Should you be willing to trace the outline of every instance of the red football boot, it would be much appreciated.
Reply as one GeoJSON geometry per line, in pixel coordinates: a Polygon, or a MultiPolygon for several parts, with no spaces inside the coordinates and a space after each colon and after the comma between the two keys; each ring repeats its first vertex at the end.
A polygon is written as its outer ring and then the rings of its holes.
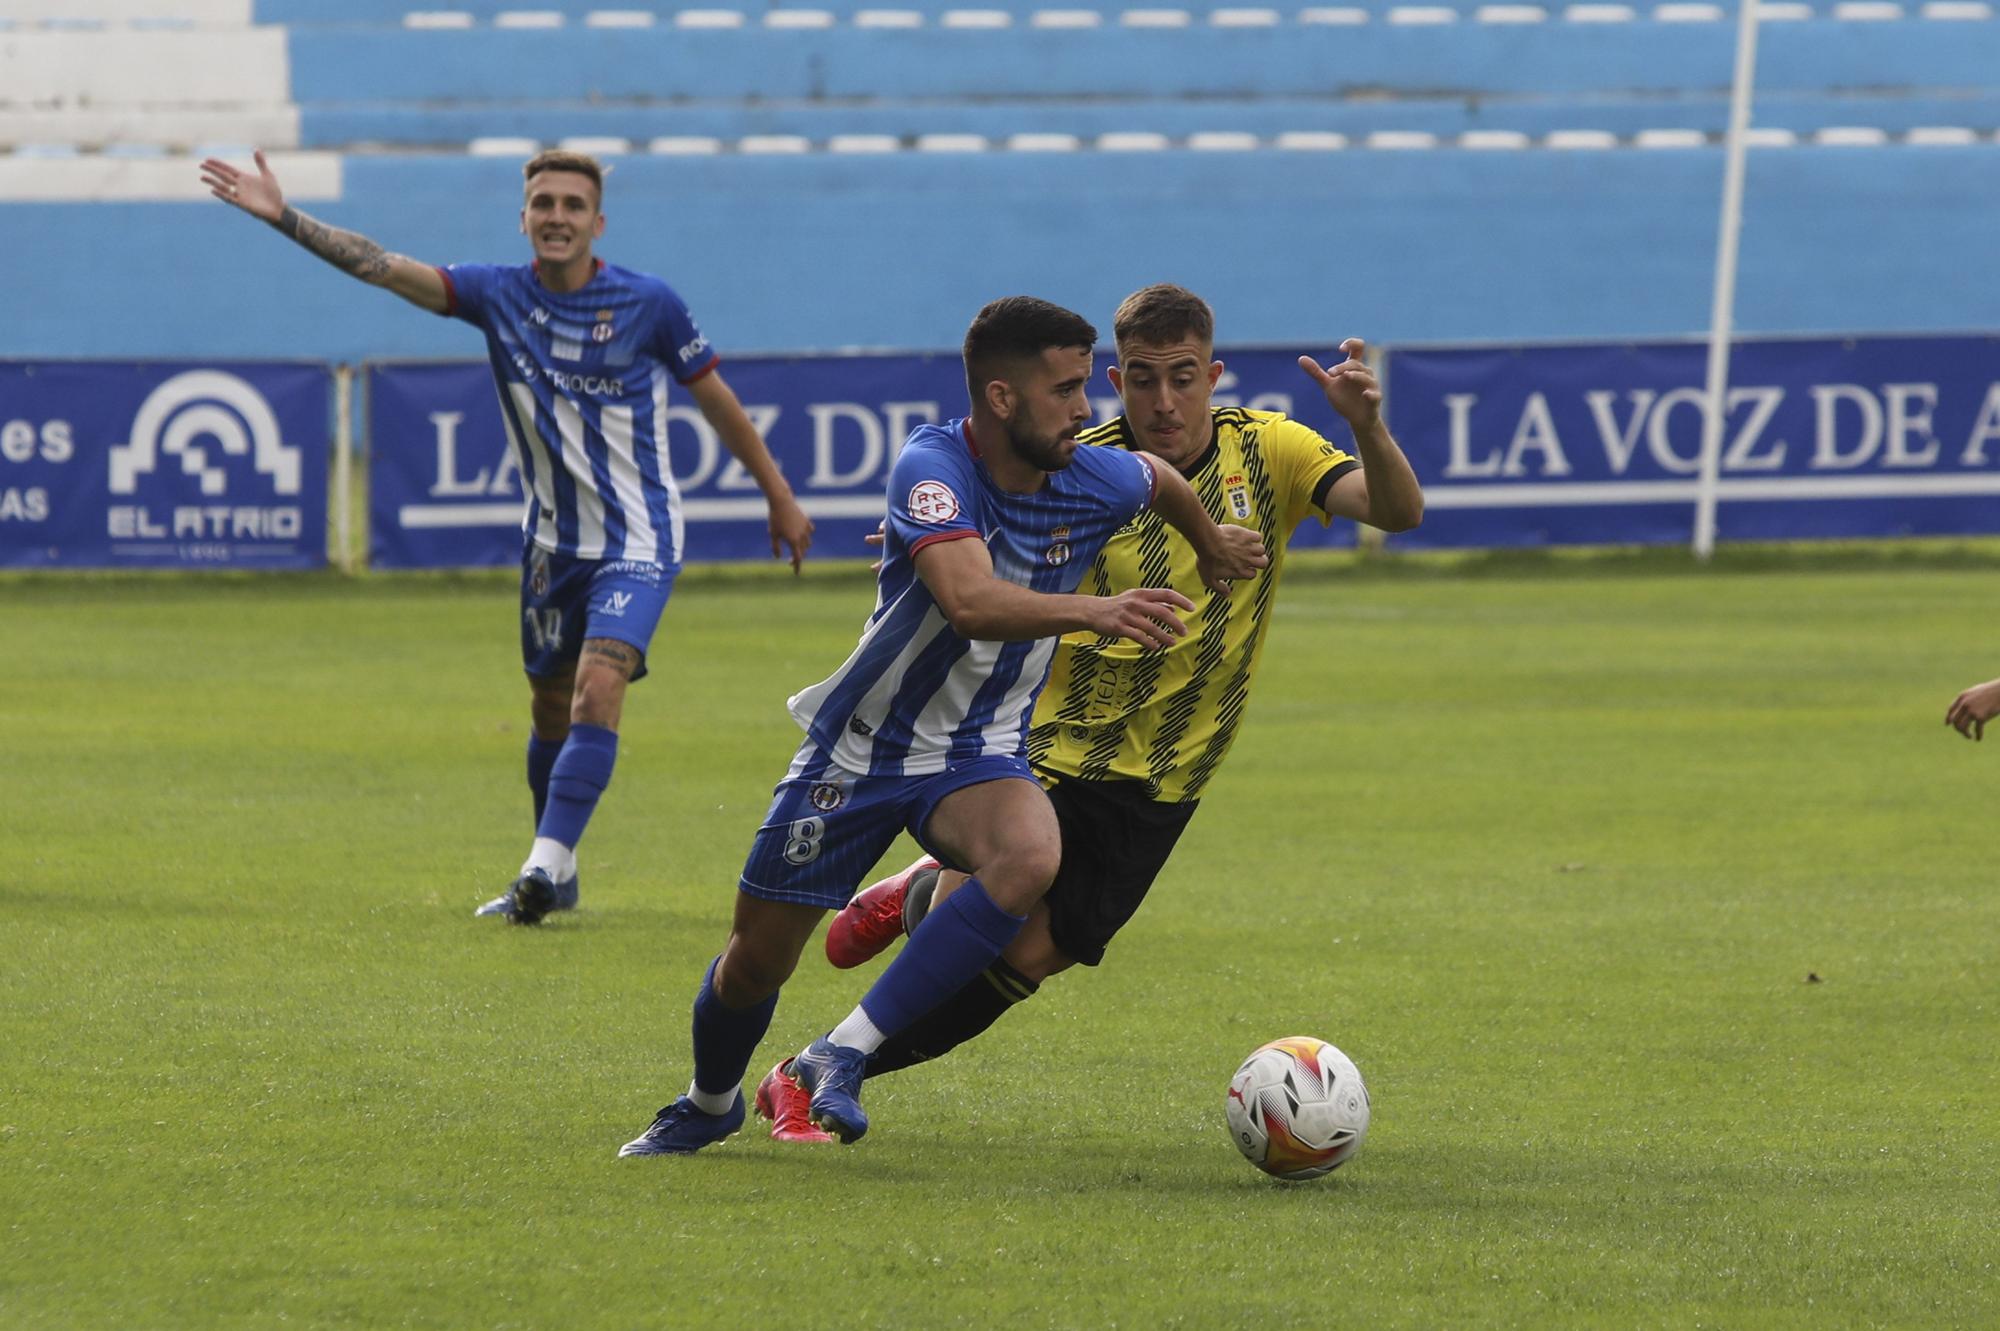
{"type": "Polygon", "coordinates": [[[834,1137],[813,1124],[810,1117],[810,1094],[790,1076],[790,1058],[774,1067],[758,1086],[755,1097],[757,1115],[773,1123],[771,1135],[774,1140],[797,1142],[832,1142],[834,1137]]]}
{"type": "Polygon", "coordinates": [[[900,872],[860,891],[834,917],[825,935],[825,950],[829,962],[837,968],[853,968],[877,956],[905,933],[904,907],[912,878],[924,870],[937,868],[940,862],[926,855],[900,872]]]}

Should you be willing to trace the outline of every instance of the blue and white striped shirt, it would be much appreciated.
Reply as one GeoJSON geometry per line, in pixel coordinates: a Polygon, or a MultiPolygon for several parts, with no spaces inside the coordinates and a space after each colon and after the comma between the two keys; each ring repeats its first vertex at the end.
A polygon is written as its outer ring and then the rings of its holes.
{"type": "Polygon", "coordinates": [[[1048,674],[1056,639],[1004,643],[969,640],[954,631],[914,568],[914,555],[932,542],[968,538],[984,539],[998,577],[1040,593],[1072,593],[1106,541],[1151,503],[1156,475],[1140,457],[1119,448],[1079,448],[1070,467],[1049,474],[1042,490],[1026,495],[1008,493],[993,484],[965,420],[916,428],[893,466],[888,485],[888,520],[877,602],[855,651],[834,675],[790,699],[792,717],[844,768],[870,775],[924,775],[980,755],[1023,755],[1028,717],[1048,674]]]}
{"type": "Polygon", "coordinates": [[[720,361],[677,294],[660,279],[600,262],[592,279],[576,292],[556,293],[540,285],[533,267],[460,264],[441,269],[448,292],[448,313],[484,331],[505,419],[529,498],[522,528],[541,550],[582,559],[680,563],[684,536],[681,498],[669,464],[667,444],[667,378],[686,384],[713,370],[720,361]]]}

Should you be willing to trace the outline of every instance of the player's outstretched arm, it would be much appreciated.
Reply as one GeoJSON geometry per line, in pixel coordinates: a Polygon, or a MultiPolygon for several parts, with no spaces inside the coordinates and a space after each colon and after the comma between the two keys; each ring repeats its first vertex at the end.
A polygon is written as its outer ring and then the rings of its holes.
{"type": "Polygon", "coordinates": [[[1316,382],[1333,408],[1347,421],[1355,439],[1361,468],[1338,479],[1326,498],[1326,512],[1392,532],[1410,530],[1421,524],[1423,501],[1420,484],[1404,453],[1391,435],[1381,415],[1382,391],[1372,371],[1363,363],[1367,345],[1361,338],[1348,338],[1339,345],[1347,360],[1324,368],[1313,357],[1300,356],[1298,364],[1316,382]]]}
{"type": "Polygon", "coordinates": [[[1984,723],[2000,713],[2000,678],[1964,690],[1954,700],[1947,712],[1946,722],[1967,738],[1977,741],[1983,739],[1984,723]]]}
{"type": "Polygon", "coordinates": [[[1234,579],[1250,577],[1270,563],[1260,532],[1250,527],[1213,523],[1194,491],[1177,469],[1154,455],[1141,452],[1136,455],[1154,469],[1156,484],[1153,506],[1163,519],[1187,539],[1197,555],[1198,572],[1207,587],[1226,595],[1234,579]]]}
{"type": "Polygon", "coordinates": [[[1110,597],[1041,593],[995,577],[990,552],[982,540],[969,536],[926,544],[915,555],[915,570],[954,629],[967,638],[986,641],[1031,641],[1080,630],[1129,639],[1147,647],[1165,647],[1186,634],[1185,625],[1176,612],[1193,610],[1193,602],[1172,588],[1137,588],[1110,597]]]}
{"type": "Polygon", "coordinates": [[[689,384],[689,390],[704,417],[734,457],[750,472],[765,496],[769,512],[769,533],[773,558],[783,557],[781,548],[788,549],[791,566],[797,574],[811,544],[815,524],[799,504],[756,427],[719,371],[711,371],[689,384]]]}
{"type": "Polygon", "coordinates": [[[321,258],[362,281],[384,288],[434,313],[446,313],[450,301],[444,279],[433,266],[385,250],[370,238],[328,225],[285,203],[280,185],[260,149],[254,155],[257,171],[254,176],[218,159],[206,159],[201,165],[202,181],[216,197],[268,223],[321,258]]]}

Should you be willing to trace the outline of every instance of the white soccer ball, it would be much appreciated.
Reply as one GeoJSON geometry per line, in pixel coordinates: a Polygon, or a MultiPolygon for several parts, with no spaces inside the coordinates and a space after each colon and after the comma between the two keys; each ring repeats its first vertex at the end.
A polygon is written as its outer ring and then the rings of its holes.
{"type": "Polygon", "coordinates": [[[1270,1175],[1286,1180],[1304,1180],[1324,1175],[1349,1160],[1364,1139],[1371,1114],[1368,1094],[1357,1066],[1335,1046],[1310,1036],[1291,1036],[1265,1043],[1247,1058],[1231,1080],[1224,1109],[1232,1138],[1247,1159],[1270,1175]]]}

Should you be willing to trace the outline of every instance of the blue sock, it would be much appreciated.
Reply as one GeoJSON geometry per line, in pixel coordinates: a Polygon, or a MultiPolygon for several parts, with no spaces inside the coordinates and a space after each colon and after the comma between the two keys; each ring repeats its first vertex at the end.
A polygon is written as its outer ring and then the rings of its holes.
{"type": "Polygon", "coordinates": [[[537,834],[573,848],[577,845],[602,793],[608,785],[615,763],[618,740],[616,731],[593,725],[575,724],[551,768],[546,808],[538,820],[537,834]]]}
{"type": "Polygon", "coordinates": [[[924,918],[895,959],[863,997],[860,1005],[870,1021],[886,1036],[893,1036],[950,998],[992,963],[1023,926],[1026,920],[999,909],[976,878],[967,880],[924,918]]]}
{"type": "Polygon", "coordinates": [[[527,747],[527,777],[533,798],[535,823],[538,828],[546,808],[551,773],[563,746],[563,742],[545,740],[531,733],[527,747]]]}
{"type": "Polygon", "coordinates": [[[740,1010],[728,1008],[714,991],[713,980],[720,956],[708,968],[693,1006],[694,1083],[703,1093],[724,1094],[740,1088],[754,1052],[769,1026],[780,996],[776,992],[751,1008],[740,1010]]]}

